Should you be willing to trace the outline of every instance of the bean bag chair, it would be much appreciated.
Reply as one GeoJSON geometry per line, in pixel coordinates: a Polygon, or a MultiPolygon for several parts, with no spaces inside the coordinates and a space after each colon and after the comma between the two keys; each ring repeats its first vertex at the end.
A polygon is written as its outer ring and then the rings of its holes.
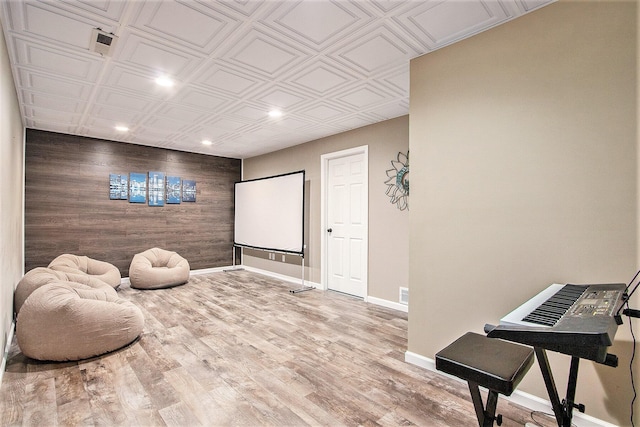
{"type": "MultiPolygon", "coordinates": [[[[117,267],[107,262],[94,259],[84,256],[78,256],[70,254],[62,254],[49,263],[48,268],[58,271],[62,271],[71,275],[87,275],[106,283],[115,288],[119,287],[121,280],[121,276],[117,267]]],[[[84,284],[84,281],[79,282],[84,284]]]]}
{"type": "Polygon", "coordinates": [[[51,268],[41,267],[36,267],[26,273],[17,285],[14,295],[14,309],[17,316],[21,307],[32,292],[40,287],[52,282],[60,280],[65,281],[69,281],[84,284],[96,288],[101,286],[110,285],[94,276],[79,272],[74,273],[55,270],[51,268]]]}
{"type": "Polygon", "coordinates": [[[25,356],[38,360],[55,361],[73,361],[97,356],[120,348],[134,341],[142,332],[144,325],[144,317],[139,308],[129,301],[119,298],[114,288],[105,284],[97,288],[78,283],[58,280],[47,284],[33,291],[21,307],[16,322],[16,336],[20,349],[25,356]]]}
{"type": "Polygon", "coordinates": [[[130,265],[129,276],[131,287],[141,289],[154,289],[163,288],[180,285],[185,283],[189,280],[190,268],[188,261],[177,253],[158,248],[153,248],[145,251],[134,256],[130,265]]]}
{"type": "Polygon", "coordinates": [[[37,267],[27,272],[19,282],[14,293],[14,308],[16,315],[19,313],[20,309],[28,297],[37,289],[45,285],[55,281],[66,280],[67,278],[65,272],[60,272],[44,267],[37,267]]]}

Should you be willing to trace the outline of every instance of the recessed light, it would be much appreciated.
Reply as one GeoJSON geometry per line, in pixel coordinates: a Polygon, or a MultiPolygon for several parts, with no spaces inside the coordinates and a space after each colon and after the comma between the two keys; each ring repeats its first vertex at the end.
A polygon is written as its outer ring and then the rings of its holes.
{"type": "Polygon", "coordinates": [[[203,140],[202,143],[204,145],[211,145],[213,144],[212,141],[208,140],[203,140]]]}
{"type": "Polygon", "coordinates": [[[115,125],[115,129],[120,132],[125,132],[129,131],[129,128],[126,126],[121,125],[117,125],[116,127],[115,125]]]}
{"type": "Polygon", "coordinates": [[[166,76],[159,76],[161,77],[157,77],[155,81],[159,86],[167,87],[171,87],[174,85],[174,81],[168,77],[166,76]]]}
{"type": "Polygon", "coordinates": [[[282,111],[273,109],[275,110],[268,111],[270,112],[268,113],[271,118],[277,118],[282,116],[283,115],[282,111]]]}

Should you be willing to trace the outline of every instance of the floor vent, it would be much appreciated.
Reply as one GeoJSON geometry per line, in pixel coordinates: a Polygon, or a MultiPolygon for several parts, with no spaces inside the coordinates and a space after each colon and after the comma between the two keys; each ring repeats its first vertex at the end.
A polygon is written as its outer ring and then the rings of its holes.
{"type": "Polygon", "coordinates": [[[409,292],[408,288],[404,287],[400,287],[399,290],[399,302],[408,306],[409,292]]]}

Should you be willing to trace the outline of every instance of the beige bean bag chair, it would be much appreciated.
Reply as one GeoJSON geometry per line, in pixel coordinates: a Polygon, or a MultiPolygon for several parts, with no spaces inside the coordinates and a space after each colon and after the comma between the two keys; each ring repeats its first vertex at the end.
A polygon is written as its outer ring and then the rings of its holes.
{"type": "Polygon", "coordinates": [[[134,256],[130,265],[129,276],[131,287],[141,289],[151,289],[164,288],[184,284],[189,280],[190,268],[188,261],[175,252],[165,250],[158,248],[153,248],[145,251],[134,256]]]}
{"type": "MultiPolygon", "coordinates": [[[[69,281],[84,284],[96,288],[101,286],[110,285],[94,276],[89,275],[78,271],[74,272],[68,272],[55,270],[51,268],[37,267],[26,273],[17,285],[14,295],[14,309],[17,316],[21,307],[34,290],[54,281],[69,281]]],[[[115,276],[111,280],[115,280],[115,276]]],[[[70,267],[68,270],[71,271],[70,267]]]]}
{"type": "Polygon", "coordinates": [[[14,309],[17,316],[22,306],[28,297],[37,289],[45,285],[55,281],[66,280],[66,275],[64,272],[60,272],[44,267],[37,267],[27,272],[19,282],[14,293],[14,309]]]}
{"type": "MultiPolygon", "coordinates": [[[[121,277],[120,273],[117,267],[107,262],[94,259],[84,256],[78,256],[70,254],[63,254],[52,260],[47,268],[67,273],[71,279],[78,279],[72,275],[87,275],[106,283],[116,289],[120,285],[121,277]]],[[[85,283],[85,279],[79,279],[79,283],[85,283]]]]}
{"type": "Polygon", "coordinates": [[[134,341],[142,332],[144,325],[144,317],[139,308],[129,301],[119,298],[115,289],[105,284],[95,288],[84,284],[64,281],[53,281],[33,291],[21,307],[16,321],[16,335],[19,346],[25,356],[40,360],[62,361],[77,360],[93,357],[118,349],[134,341]]]}

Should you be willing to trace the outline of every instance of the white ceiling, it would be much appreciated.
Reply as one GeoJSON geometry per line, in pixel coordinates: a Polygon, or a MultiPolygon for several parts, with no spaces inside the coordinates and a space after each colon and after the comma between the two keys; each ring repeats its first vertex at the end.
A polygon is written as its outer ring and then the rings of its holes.
{"type": "Polygon", "coordinates": [[[0,0],[2,22],[24,124],[30,128],[234,158],[247,158],[407,114],[409,105],[409,60],[515,18],[544,5],[553,0],[283,0],[229,0],[225,1],[167,0],[78,0],[36,1],[0,0]],[[92,28],[100,28],[119,37],[109,57],[90,51],[92,28]],[[171,89],[157,86],[153,79],[166,74],[177,81],[171,89]],[[284,111],[281,118],[270,118],[267,113],[275,107],[284,111]],[[127,133],[118,133],[114,128],[118,123],[131,128],[127,133]],[[214,142],[208,147],[200,143],[204,138],[214,142]]]}

